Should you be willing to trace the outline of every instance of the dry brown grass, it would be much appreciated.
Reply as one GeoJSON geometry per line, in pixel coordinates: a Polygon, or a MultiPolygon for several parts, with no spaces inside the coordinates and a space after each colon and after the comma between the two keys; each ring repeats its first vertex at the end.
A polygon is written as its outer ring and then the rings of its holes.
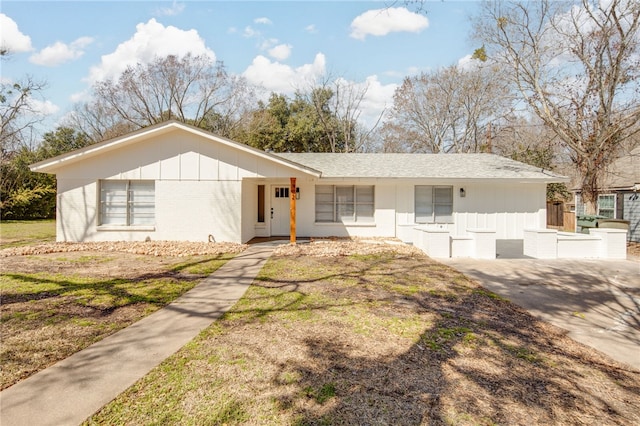
{"type": "Polygon", "coordinates": [[[303,245],[282,248],[269,262],[243,299],[222,319],[89,420],[89,424],[199,424],[304,425],[310,424],[406,425],[551,424],[560,425],[589,424],[640,424],[640,374],[566,337],[563,331],[536,319],[517,306],[494,295],[453,270],[418,254],[386,246],[381,250],[345,242],[334,242],[334,246],[303,245]]]}
{"type": "MultiPolygon", "coordinates": [[[[78,251],[80,247],[97,249],[97,245],[36,245],[38,255],[15,255],[31,247],[24,247],[2,250],[0,266],[0,360],[2,367],[0,374],[0,389],[3,389],[115,332],[131,324],[165,305],[195,285],[200,280],[230,257],[222,255],[193,256],[186,260],[177,256],[160,256],[156,253],[135,255],[123,251],[78,251]]],[[[176,243],[170,252],[181,253],[190,247],[176,243]]],[[[224,253],[221,246],[210,252],[224,253]]],[[[130,249],[135,249],[136,244],[131,244],[130,249]]]]}

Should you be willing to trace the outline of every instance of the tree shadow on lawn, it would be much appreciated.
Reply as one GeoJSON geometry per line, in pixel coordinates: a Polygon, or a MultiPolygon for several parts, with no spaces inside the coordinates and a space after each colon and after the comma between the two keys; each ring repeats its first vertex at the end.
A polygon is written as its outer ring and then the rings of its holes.
{"type": "MultiPolygon", "coordinates": [[[[283,290],[271,306],[251,311],[246,319],[262,318],[274,313],[314,310],[318,312],[341,307],[371,309],[371,302],[392,303],[385,312],[401,311],[408,308],[415,313],[432,313],[433,317],[415,343],[399,354],[380,355],[371,347],[353,351],[358,344],[349,336],[318,331],[303,338],[306,355],[304,361],[294,360],[280,361],[273,385],[283,390],[276,399],[281,409],[297,411],[300,424],[561,424],[608,423],[627,424],[640,422],[640,373],[626,368],[569,339],[564,331],[535,319],[524,310],[467,280],[456,278],[449,289],[440,287],[415,291],[411,274],[425,274],[431,279],[451,279],[451,273],[438,264],[416,264],[379,271],[395,260],[384,259],[359,269],[297,281],[264,278],[259,285],[283,290]],[[351,284],[329,290],[330,298],[309,303],[309,286],[333,280],[345,280],[351,284]],[[300,378],[295,391],[285,391],[280,378],[287,375],[300,378]],[[347,302],[342,298],[357,294],[360,301],[347,302]],[[379,282],[386,277],[394,283],[380,287],[379,282]],[[397,293],[404,286],[411,291],[397,293]]],[[[256,293],[257,298],[268,299],[274,295],[256,293]]]]}
{"type": "Polygon", "coordinates": [[[214,258],[209,257],[193,261],[184,262],[172,266],[168,265],[166,269],[150,273],[132,274],[128,271],[119,271],[110,275],[120,275],[121,272],[123,277],[103,279],[99,276],[93,277],[90,268],[87,275],[80,276],[72,272],[68,274],[60,273],[53,274],[47,273],[2,273],[1,276],[33,289],[32,291],[9,291],[5,288],[0,294],[0,301],[2,305],[47,299],[69,295],[80,295],[77,299],[82,299],[84,304],[91,304],[91,299],[109,296],[120,305],[134,303],[145,303],[162,306],[166,305],[169,301],[165,295],[152,292],[146,296],[125,289],[135,283],[147,283],[160,280],[164,283],[179,282],[193,283],[207,276],[209,274],[187,273],[188,269],[203,265],[210,262],[228,260],[221,255],[214,258]]]}
{"type": "MultiPolygon", "coordinates": [[[[3,366],[0,388],[5,388],[29,376],[146,316],[176,299],[196,285],[207,274],[194,274],[186,272],[189,268],[210,262],[211,257],[184,262],[178,265],[160,265],[162,269],[148,273],[140,273],[136,270],[113,270],[110,277],[92,270],[83,270],[81,276],[69,270],[64,273],[26,273],[14,272],[0,274],[3,284],[0,293],[0,322],[3,338],[0,356],[3,366]]],[[[76,271],[87,266],[82,264],[75,264],[76,271]]],[[[26,265],[25,270],[33,269],[31,265],[26,265]]]]}
{"type": "MultiPolygon", "coordinates": [[[[423,333],[418,342],[400,356],[389,358],[354,357],[339,341],[331,337],[315,336],[306,339],[308,355],[320,369],[308,368],[306,364],[286,366],[287,370],[294,369],[302,376],[301,388],[316,390],[309,395],[316,399],[309,410],[303,411],[302,424],[471,424],[560,424],[585,423],[597,419],[618,423],[639,422],[640,394],[639,375],[599,360],[597,355],[561,349],[565,337],[559,334],[543,337],[536,321],[509,306],[504,307],[507,315],[479,321],[468,309],[468,302],[478,308],[482,300],[466,300],[458,303],[442,301],[437,304],[421,302],[424,309],[454,311],[452,315],[444,315],[423,333]],[[326,412],[316,396],[328,383],[335,387],[335,401],[326,412]],[[603,397],[602,391],[613,385],[632,398],[629,405],[603,397]]],[[[472,295],[468,299],[481,299],[486,296],[472,295]]]]}

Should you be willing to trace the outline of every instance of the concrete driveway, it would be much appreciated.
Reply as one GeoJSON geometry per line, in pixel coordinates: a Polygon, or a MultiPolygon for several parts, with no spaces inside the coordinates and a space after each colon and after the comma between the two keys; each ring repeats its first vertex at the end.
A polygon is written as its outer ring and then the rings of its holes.
{"type": "Polygon", "coordinates": [[[610,260],[560,260],[514,259],[481,260],[469,259],[448,259],[441,261],[480,283],[485,288],[525,308],[535,316],[568,331],[568,335],[575,340],[598,350],[640,371],[640,259],[614,261],[610,260]]]}

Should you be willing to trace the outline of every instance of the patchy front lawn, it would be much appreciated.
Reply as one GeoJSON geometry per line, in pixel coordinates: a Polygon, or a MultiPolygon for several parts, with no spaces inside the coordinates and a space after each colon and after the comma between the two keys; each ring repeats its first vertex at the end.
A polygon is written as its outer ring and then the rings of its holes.
{"type": "Polygon", "coordinates": [[[405,246],[362,245],[336,242],[282,247],[268,262],[256,282],[234,308],[201,335],[88,420],[86,424],[226,424],[287,425],[322,424],[383,424],[406,425],[429,424],[640,424],[640,374],[566,337],[564,332],[529,315],[525,311],[482,288],[450,268],[433,261],[405,246]]]}
{"type": "Polygon", "coordinates": [[[145,243],[45,244],[0,250],[0,333],[2,340],[0,347],[0,390],[5,388],[119,330],[166,305],[197,284],[199,280],[211,273],[244,248],[240,245],[157,243],[145,243]],[[200,253],[208,250],[210,254],[200,254],[187,258],[177,256],[188,253],[200,253]],[[162,255],[157,251],[162,248],[162,255]]]}

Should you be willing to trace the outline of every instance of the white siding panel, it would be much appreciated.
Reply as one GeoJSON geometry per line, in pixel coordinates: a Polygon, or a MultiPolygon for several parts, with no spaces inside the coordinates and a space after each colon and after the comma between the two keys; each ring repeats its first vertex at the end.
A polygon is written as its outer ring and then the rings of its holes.
{"type": "Polygon", "coordinates": [[[178,180],[180,177],[180,163],[179,156],[175,155],[177,156],[167,158],[160,161],[160,171],[161,175],[160,179],[165,180],[178,180]]]}
{"type": "Polygon", "coordinates": [[[156,183],[156,239],[171,240],[207,241],[210,235],[217,241],[241,242],[241,198],[240,194],[241,186],[239,182],[203,181],[161,181],[156,183]]]}
{"type": "Polygon", "coordinates": [[[241,241],[246,242],[256,236],[257,212],[257,197],[258,193],[257,186],[258,184],[252,181],[244,180],[241,185],[242,189],[241,209],[242,215],[241,229],[242,229],[241,241]]]}
{"type": "Polygon", "coordinates": [[[381,184],[375,186],[375,221],[378,231],[381,232],[381,236],[395,236],[395,223],[396,219],[395,214],[396,192],[396,185],[379,185],[381,184]]]}
{"type": "Polygon", "coordinates": [[[395,187],[396,193],[396,218],[398,226],[411,225],[415,224],[414,217],[414,194],[413,185],[398,185],[395,187]]]}
{"type": "Polygon", "coordinates": [[[230,148],[221,146],[218,152],[219,156],[219,173],[218,180],[238,180],[238,151],[230,148]]]}
{"type": "Polygon", "coordinates": [[[271,161],[262,158],[258,158],[256,166],[256,175],[260,177],[276,177],[276,169],[278,168],[277,164],[271,161]]]}
{"type": "Polygon", "coordinates": [[[201,180],[217,180],[219,175],[219,162],[217,158],[218,154],[218,146],[213,144],[204,143],[201,144],[200,161],[199,167],[201,180]]]}
{"type": "Polygon", "coordinates": [[[187,151],[180,154],[180,179],[185,180],[198,180],[200,177],[200,172],[199,168],[200,164],[199,160],[201,156],[195,152],[191,151],[187,151]]]}
{"type": "Polygon", "coordinates": [[[144,180],[154,180],[159,179],[160,173],[160,162],[153,162],[153,163],[141,166],[140,169],[140,178],[144,180]]]}
{"type": "Polygon", "coordinates": [[[242,152],[238,152],[238,177],[239,179],[252,177],[256,177],[257,173],[257,158],[253,155],[248,153],[242,152]]]}
{"type": "Polygon", "coordinates": [[[97,209],[97,184],[80,180],[58,180],[57,213],[56,215],[57,241],[69,241],[73,242],[88,241],[92,241],[94,238],[98,212],[97,209]]]}

